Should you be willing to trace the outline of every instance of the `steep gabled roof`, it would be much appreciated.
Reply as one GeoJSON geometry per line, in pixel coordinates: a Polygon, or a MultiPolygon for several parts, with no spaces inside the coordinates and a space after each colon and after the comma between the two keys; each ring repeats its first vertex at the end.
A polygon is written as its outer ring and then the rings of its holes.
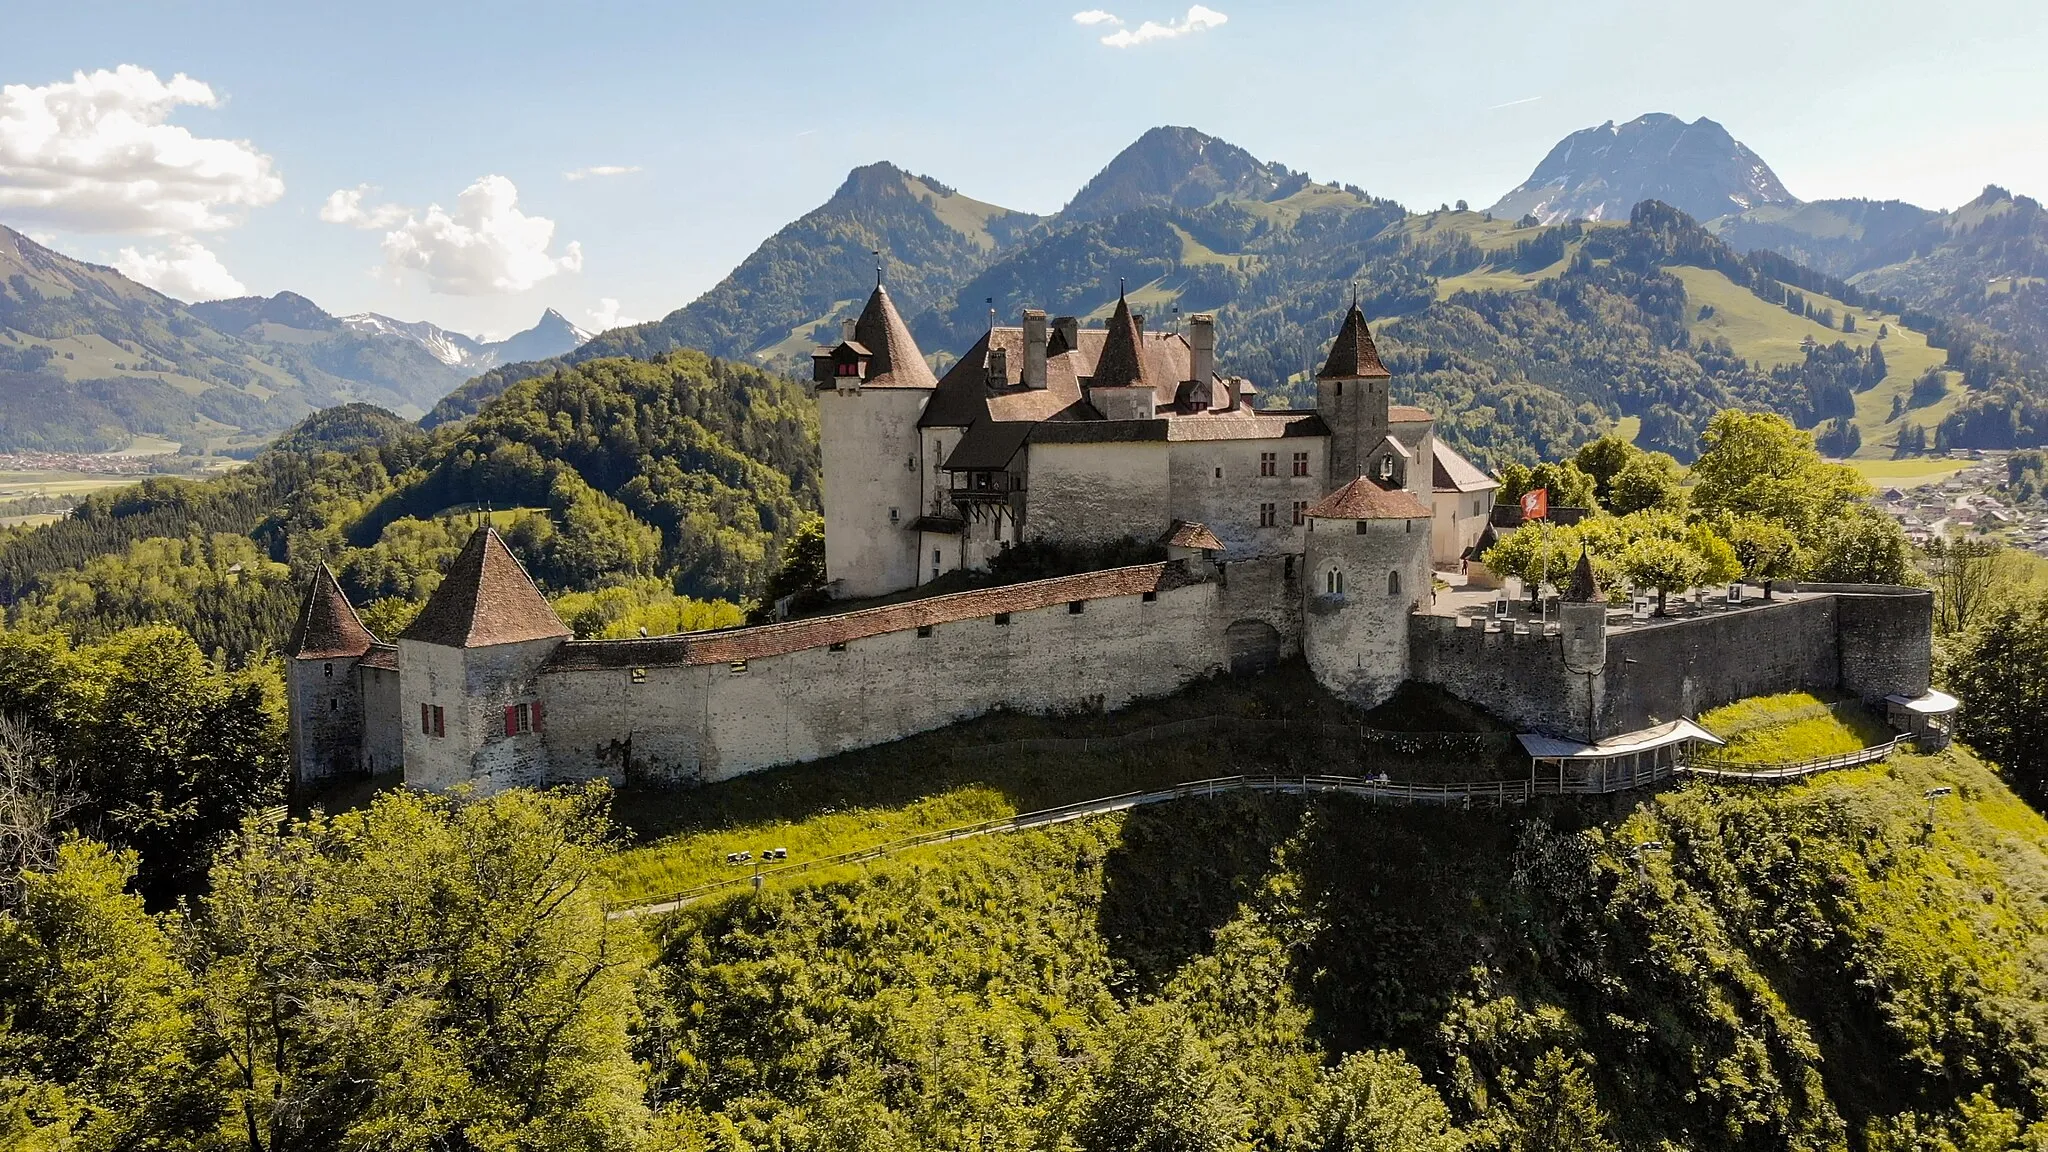
{"type": "Polygon", "coordinates": [[[477,528],[413,623],[400,635],[399,639],[459,648],[474,648],[571,635],[493,527],[477,528]]]}
{"type": "Polygon", "coordinates": [[[1226,547],[1207,526],[1198,522],[1175,521],[1162,541],[1166,546],[1215,551],[1222,551],[1226,547]]]}
{"type": "Polygon", "coordinates": [[[1152,387],[1154,383],[1142,347],[1142,338],[1126,300],[1121,295],[1108,325],[1107,336],[1090,381],[1090,388],[1131,387],[1152,387]]]}
{"type": "Polygon", "coordinates": [[[1386,378],[1390,376],[1381,361],[1362,311],[1354,301],[1347,314],[1325,366],[1317,375],[1318,379],[1386,378]]]}
{"type": "Polygon", "coordinates": [[[330,569],[323,563],[319,567],[309,588],[289,643],[289,651],[295,659],[310,660],[362,657],[378,641],[361,622],[330,569]]]}
{"type": "Polygon", "coordinates": [[[1433,511],[1405,489],[1387,489],[1370,478],[1361,476],[1333,492],[1307,509],[1305,515],[1310,518],[1360,520],[1395,519],[1426,519],[1433,517],[1433,511]]]}
{"type": "Polygon", "coordinates": [[[862,387],[936,388],[937,380],[884,287],[878,284],[855,325],[852,343],[865,349],[869,356],[868,374],[862,387]]]}
{"type": "Polygon", "coordinates": [[[1498,487],[1500,482],[1439,439],[1432,443],[1433,457],[1433,488],[1437,491],[1471,492],[1498,487]]]}

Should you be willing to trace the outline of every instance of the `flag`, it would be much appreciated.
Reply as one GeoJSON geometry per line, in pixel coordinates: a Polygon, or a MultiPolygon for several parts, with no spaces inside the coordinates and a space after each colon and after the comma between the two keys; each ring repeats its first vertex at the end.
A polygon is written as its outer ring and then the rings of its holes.
{"type": "Polygon", "coordinates": [[[1524,520],[1537,520],[1546,519],[1548,510],[1547,489],[1539,488],[1524,493],[1520,500],[1524,520]]]}

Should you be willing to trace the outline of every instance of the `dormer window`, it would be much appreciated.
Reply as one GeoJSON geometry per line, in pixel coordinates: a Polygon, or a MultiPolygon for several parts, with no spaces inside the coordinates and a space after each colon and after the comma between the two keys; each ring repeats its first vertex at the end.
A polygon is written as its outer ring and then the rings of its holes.
{"type": "Polygon", "coordinates": [[[857,361],[845,360],[838,362],[835,366],[835,374],[839,377],[859,377],[859,366],[857,361]]]}

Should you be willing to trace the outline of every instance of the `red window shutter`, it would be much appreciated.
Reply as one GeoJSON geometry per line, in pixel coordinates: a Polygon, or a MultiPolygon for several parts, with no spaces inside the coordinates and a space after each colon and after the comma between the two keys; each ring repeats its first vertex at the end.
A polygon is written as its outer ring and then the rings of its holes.
{"type": "Polygon", "coordinates": [[[504,711],[504,735],[511,736],[518,734],[516,706],[505,706],[504,711]]]}
{"type": "Polygon", "coordinates": [[[421,729],[423,734],[431,735],[430,714],[429,705],[423,702],[420,706],[421,722],[421,729]]]}
{"type": "Polygon", "coordinates": [[[543,730],[542,713],[542,703],[536,700],[530,706],[531,728],[533,732],[539,733],[543,730]]]}

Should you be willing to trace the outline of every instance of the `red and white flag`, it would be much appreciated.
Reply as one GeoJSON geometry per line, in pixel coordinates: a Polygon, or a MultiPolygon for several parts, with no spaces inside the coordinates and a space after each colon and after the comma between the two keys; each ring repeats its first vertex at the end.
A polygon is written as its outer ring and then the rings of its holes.
{"type": "Polygon", "coordinates": [[[1548,506],[1547,489],[1537,488],[1524,493],[1519,500],[1524,520],[1539,520],[1547,518],[1548,506]]]}

